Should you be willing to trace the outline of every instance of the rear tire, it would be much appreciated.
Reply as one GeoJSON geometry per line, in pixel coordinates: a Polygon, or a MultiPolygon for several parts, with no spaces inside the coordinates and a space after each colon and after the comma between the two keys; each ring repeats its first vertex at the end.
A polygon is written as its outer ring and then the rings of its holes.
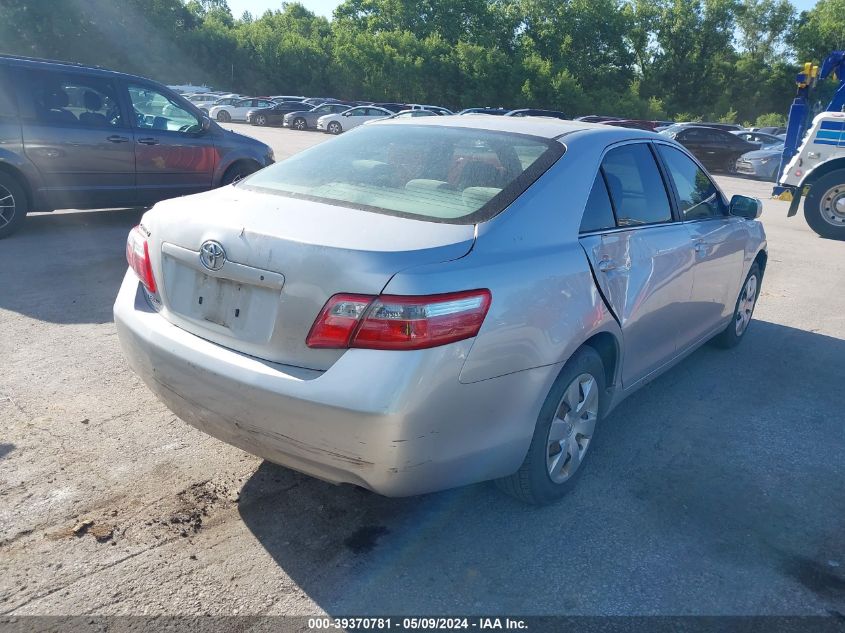
{"type": "Polygon", "coordinates": [[[845,170],[836,170],[825,175],[813,184],[804,202],[804,216],[811,229],[822,237],[830,239],[845,240],[845,170]]]}
{"type": "Polygon", "coordinates": [[[737,346],[742,340],[750,325],[760,292],[762,279],[761,271],[756,261],[752,266],[741,288],[735,307],[732,320],[724,330],[712,339],[712,343],[717,347],[724,349],[729,349],[737,346]]]}
{"type": "Polygon", "coordinates": [[[224,110],[218,112],[216,116],[218,122],[226,123],[231,121],[231,117],[229,113],[224,110]]]}
{"type": "Polygon", "coordinates": [[[567,493],[584,468],[583,461],[593,441],[595,428],[603,416],[605,392],[605,374],[601,357],[593,348],[586,346],[578,350],[566,363],[554,383],[541,409],[526,457],[516,473],[496,481],[497,488],[526,503],[540,505],[556,501],[567,493]]]}
{"type": "Polygon", "coordinates": [[[10,235],[19,229],[23,223],[29,207],[25,190],[13,176],[0,171],[0,239],[10,235]]]}
{"type": "Polygon", "coordinates": [[[302,131],[307,129],[307,123],[305,119],[301,117],[297,117],[293,122],[291,126],[294,130],[302,131]]]}

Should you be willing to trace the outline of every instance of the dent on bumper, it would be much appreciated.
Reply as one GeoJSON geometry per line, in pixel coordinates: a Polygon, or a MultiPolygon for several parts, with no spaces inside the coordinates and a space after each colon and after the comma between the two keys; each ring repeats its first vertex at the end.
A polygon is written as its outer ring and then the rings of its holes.
{"type": "Polygon", "coordinates": [[[130,364],[149,387],[176,415],[200,430],[258,456],[334,483],[352,483],[391,497],[418,494],[503,476],[514,472],[524,459],[541,403],[560,367],[556,366],[538,368],[472,384],[461,384],[457,378],[472,341],[416,352],[348,351],[325,373],[266,362],[221,347],[175,327],[149,308],[131,271],[124,280],[114,310],[119,339],[130,364]]]}

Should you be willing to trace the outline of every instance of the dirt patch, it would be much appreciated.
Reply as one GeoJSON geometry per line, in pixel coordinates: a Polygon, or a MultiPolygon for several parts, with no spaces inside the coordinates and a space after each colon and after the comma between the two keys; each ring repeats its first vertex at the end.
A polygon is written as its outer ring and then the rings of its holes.
{"type": "Polygon", "coordinates": [[[178,506],[165,516],[148,522],[165,526],[185,537],[200,530],[204,521],[213,509],[229,505],[238,498],[237,493],[233,493],[227,484],[208,480],[194,484],[177,494],[178,506]]]}

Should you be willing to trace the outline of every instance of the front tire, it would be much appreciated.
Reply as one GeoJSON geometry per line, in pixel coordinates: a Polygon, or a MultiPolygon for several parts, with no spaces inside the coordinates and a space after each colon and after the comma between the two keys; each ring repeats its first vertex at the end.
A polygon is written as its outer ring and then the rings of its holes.
{"type": "Polygon", "coordinates": [[[253,121],[254,124],[258,126],[264,126],[267,124],[267,120],[265,115],[259,115],[261,114],[254,116],[253,121]]]}
{"type": "Polygon", "coordinates": [[[542,505],[558,500],[571,489],[576,478],[583,470],[583,462],[592,441],[595,428],[604,411],[605,375],[603,364],[599,355],[593,348],[585,346],[576,352],[564,366],[554,383],[541,409],[525,460],[516,473],[495,481],[500,490],[529,504],[542,505]]]}
{"type": "Polygon", "coordinates": [[[0,239],[9,236],[20,228],[29,209],[27,197],[23,188],[15,178],[8,174],[0,172],[0,239]]]}
{"type": "Polygon", "coordinates": [[[305,119],[301,117],[297,117],[293,122],[292,126],[294,130],[303,131],[307,129],[307,123],[305,119]]]}
{"type": "Polygon", "coordinates": [[[226,186],[234,183],[258,170],[258,166],[253,163],[245,163],[237,163],[229,167],[222,177],[220,186],[226,186]]]}
{"type": "Polygon", "coordinates": [[[830,239],[845,240],[845,170],[836,170],[822,177],[813,184],[804,202],[804,213],[806,221],[812,230],[822,237],[830,239]]]}
{"type": "Polygon", "coordinates": [[[713,344],[723,349],[733,348],[740,343],[749,327],[760,291],[762,279],[759,265],[755,262],[752,266],[744,282],[737,300],[732,320],[725,329],[712,340],[713,344]]]}
{"type": "Polygon", "coordinates": [[[218,112],[216,116],[218,122],[227,123],[231,121],[231,117],[229,113],[224,110],[218,112]]]}
{"type": "Polygon", "coordinates": [[[342,131],[342,127],[338,122],[332,121],[327,125],[327,131],[331,134],[335,135],[339,135],[342,131]]]}

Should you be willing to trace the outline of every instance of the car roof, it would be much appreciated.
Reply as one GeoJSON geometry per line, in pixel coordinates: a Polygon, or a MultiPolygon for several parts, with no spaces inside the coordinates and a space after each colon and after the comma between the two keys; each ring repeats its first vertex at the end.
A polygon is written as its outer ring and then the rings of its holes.
{"type": "Polygon", "coordinates": [[[599,136],[608,143],[629,139],[663,139],[657,133],[631,128],[616,127],[600,124],[541,117],[494,117],[486,115],[467,114],[462,116],[446,117],[422,117],[406,119],[391,119],[376,122],[372,125],[429,125],[433,126],[477,129],[530,135],[550,139],[555,139],[577,133],[587,133],[599,136]]]}
{"type": "MultiPolygon", "coordinates": [[[[79,63],[14,55],[0,54],[0,65],[48,70],[62,70],[99,76],[128,78],[135,81],[165,85],[145,77],[116,71],[98,66],[92,66],[79,63]]],[[[189,93],[192,95],[209,93],[189,93]]]]}

